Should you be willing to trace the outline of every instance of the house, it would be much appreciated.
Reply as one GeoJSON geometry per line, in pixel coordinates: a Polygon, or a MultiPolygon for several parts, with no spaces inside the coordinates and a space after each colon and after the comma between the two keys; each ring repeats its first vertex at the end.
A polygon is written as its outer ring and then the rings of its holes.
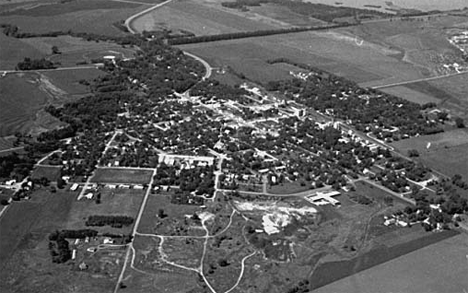
{"type": "Polygon", "coordinates": [[[105,237],[103,241],[104,244],[112,244],[115,242],[111,239],[113,238],[107,237],[105,237]]]}
{"type": "Polygon", "coordinates": [[[76,191],[78,189],[79,185],[78,183],[74,183],[71,187],[70,190],[72,191],[76,191]]]}
{"type": "Polygon", "coordinates": [[[143,190],[144,188],[144,186],[139,184],[136,185],[135,184],[133,188],[137,190],[143,190]]]}
{"type": "Polygon", "coordinates": [[[89,266],[85,263],[83,262],[79,264],[79,269],[82,270],[86,270],[88,267],[89,266]]]}
{"type": "Polygon", "coordinates": [[[88,199],[92,199],[93,197],[93,193],[91,192],[84,195],[84,197],[86,197],[88,199]]]}
{"type": "Polygon", "coordinates": [[[331,191],[326,193],[318,192],[316,195],[312,196],[305,197],[305,199],[312,203],[316,205],[326,205],[330,204],[334,206],[340,206],[341,204],[339,201],[333,198],[335,196],[340,195],[340,192],[336,191],[331,191]]]}

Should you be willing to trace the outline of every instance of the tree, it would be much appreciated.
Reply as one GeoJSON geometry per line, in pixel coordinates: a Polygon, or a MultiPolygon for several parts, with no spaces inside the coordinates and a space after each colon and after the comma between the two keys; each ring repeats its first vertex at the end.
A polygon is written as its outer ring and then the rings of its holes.
{"type": "Polygon", "coordinates": [[[163,209],[159,209],[158,212],[158,217],[162,219],[166,217],[167,217],[167,216],[164,211],[163,209]]]}
{"type": "Polygon", "coordinates": [[[455,123],[458,129],[459,128],[465,128],[464,120],[462,118],[458,117],[456,118],[455,119],[455,123]]]}
{"type": "Polygon", "coordinates": [[[419,157],[419,152],[415,149],[410,149],[412,150],[408,150],[408,156],[411,157],[419,157]]]}
{"type": "Polygon", "coordinates": [[[0,202],[1,205],[5,206],[9,204],[8,200],[4,199],[3,198],[0,202]]]}
{"type": "Polygon", "coordinates": [[[51,51],[52,49],[52,54],[61,54],[61,53],[57,46],[52,46],[51,51]]]}
{"type": "Polygon", "coordinates": [[[60,176],[57,180],[57,186],[59,189],[63,189],[66,184],[65,180],[63,180],[60,176]]]}

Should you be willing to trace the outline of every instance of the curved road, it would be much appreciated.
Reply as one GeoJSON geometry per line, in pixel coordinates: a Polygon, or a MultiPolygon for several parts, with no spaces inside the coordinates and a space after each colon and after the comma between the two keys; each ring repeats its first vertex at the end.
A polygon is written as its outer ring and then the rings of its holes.
{"type": "MultiPolygon", "coordinates": [[[[172,2],[174,0],[169,0],[162,2],[151,7],[136,14],[131,16],[127,19],[125,21],[125,25],[130,33],[134,34],[141,33],[132,27],[132,22],[136,20],[136,19],[145,15],[153,11],[154,10],[172,2]]],[[[206,69],[205,74],[202,78],[202,80],[204,80],[210,77],[212,73],[212,67],[209,65],[210,64],[201,58],[191,53],[184,51],[183,52],[184,54],[195,59],[196,60],[202,63],[205,68],[206,69]]]]}

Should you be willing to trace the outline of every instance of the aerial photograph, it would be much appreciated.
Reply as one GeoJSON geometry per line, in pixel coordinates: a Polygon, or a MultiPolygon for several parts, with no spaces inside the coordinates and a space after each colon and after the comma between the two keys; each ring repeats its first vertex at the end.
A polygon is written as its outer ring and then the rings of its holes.
{"type": "Polygon", "coordinates": [[[468,0],[0,0],[0,293],[451,293],[468,293],[468,0]]]}

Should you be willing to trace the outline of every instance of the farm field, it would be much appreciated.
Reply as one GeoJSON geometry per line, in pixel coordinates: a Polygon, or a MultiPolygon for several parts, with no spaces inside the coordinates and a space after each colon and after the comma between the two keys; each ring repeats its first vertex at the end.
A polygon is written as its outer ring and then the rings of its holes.
{"type": "Polygon", "coordinates": [[[405,292],[409,293],[432,292],[461,292],[468,286],[468,282],[466,278],[467,268],[467,261],[465,256],[467,247],[468,238],[466,234],[459,234],[458,236],[452,237],[434,244],[415,251],[343,279],[313,291],[314,293],[337,292],[355,293],[394,292],[405,292]]]}
{"type": "Polygon", "coordinates": [[[0,79],[0,100],[2,104],[0,108],[0,137],[9,136],[18,131],[26,133],[41,131],[41,129],[49,129],[61,125],[59,121],[43,111],[42,108],[52,101],[48,93],[57,89],[50,84],[45,82],[39,74],[9,74],[0,79]]]}
{"type": "Polygon", "coordinates": [[[49,193],[45,188],[34,192],[32,199],[26,202],[14,203],[12,205],[0,221],[0,289],[1,293],[26,292],[34,287],[33,292],[49,292],[54,293],[73,292],[106,292],[115,286],[116,279],[123,257],[123,251],[110,250],[100,250],[93,254],[87,253],[83,254],[79,253],[76,260],[72,260],[65,264],[57,264],[53,262],[48,248],[49,244],[48,235],[55,230],[64,229],[71,213],[73,204],[76,199],[75,194],[58,190],[57,193],[49,193]],[[88,271],[78,271],[78,264],[84,260],[92,269],[88,271]]]}
{"type": "Polygon", "coordinates": [[[215,7],[198,3],[201,1],[185,1],[183,2],[172,2],[141,17],[132,22],[131,25],[135,30],[140,32],[144,30],[148,31],[164,29],[170,29],[168,30],[190,32],[196,35],[212,35],[226,33],[245,31],[250,31],[270,29],[279,27],[276,25],[272,25],[249,19],[218,9],[215,7]]]}
{"type": "MultiPolygon", "coordinates": [[[[80,1],[78,7],[69,11],[62,11],[63,13],[58,14],[53,17],[44,16],[40,13],[29,15],[16,15],[2,16],[2,23],[8,23],[18,26],[22,32],[37,33],[43,33],[60,30],[65,31],[71,30],[74,32],[84,32],[104,35],[121,36],[125,34],[112,24],[124,20],[130,16],[144,9],[148,5],[143,5],[119,2],[113,1],[109,1],[111,8],[101,9],[95,9],[91,10],[86,7],[86,1],[80,1]]],[[[88,1],[95,3],[101,2],[100,1],[88,1]]],[[[47,7],[43,8],[47,10],[47,7]]]]}
{"type": "MultiPolygon", "coordinates": [[[[411,80],[415,80],[431,76],[443,74],[442,69],[444,63],[462,62],[460,51],[448,42],[445,26],[454,25],[466,21],[461,17],[448,16],[429,20],[414,22],[397,21],[366,24],[358,26],[319,32],[305,32],[263,37],[206,43],[183,45],[179,47],[214,62],[214,66],[228,65],[245,74],[248,79],[259,80],[258,76],[263,76],[263,82],[273,79],[274,72],[281,76],[281,69],[270,67],[264,62],[269,59],[284,57],[300,63],[305,63],[350,79],[364,86],[375,86],[411,80]]],[[[417,99],[432,100],[420,93],[417,99]]]]}
{"type": "Polygon", "coordinates": [[[133,57],[135,50],[128,48],[124,48],[121,46],[113,43],[103,42],[90,42],[82,39],[69,36],[61,36],[57,37],[31,38],[22,39],[21,41],[37,49],[43,54],[49,56],[46,58],[54,62],[60,62],[62,67],[73,67],[77,65],[77,62],[84,62],[91,63],[92,59],[99,59],[107,55],[112,55],[121,58],[129,58],[133,57]],[[61,54],[51,54],[51,49],[55,45],[59,50],[61,54]]]}
{"type": "Polygon", "coordinates": [[[20,15],[38,17],[47,16],[55,16],[63,14],[89,10],[121,9],[138,7],[137,4],[122,2],[102,0],[72,0],[74,1],[58,2],[45,2],[37,1],[32,5],[18,5],[15,7],[10,7],[2,11],[1,14],[3,16],[20,15]]]}
{"type": "Polygon", "coordinates": [[[466,81],[468,77],[468,74],[459,75],[443,79],[428,81],[429,86],[435,87],[443,91],[448,95],[446,99],[442,100],[440,103],[441,106],[450,110],[454,114],[464,118],[468,118],[468,84],[466,81]]]}
{"type": "Polygon", "coordinates": [[[418,104],[433,103],[439,103],[441,100],[437,98],[430,94],[425,93],[412,89],[407,86],[394,86],[396,87],[385,88],[379,90],[386,93],[403,98],[407,100],[418,104]]]}
{"type": "Polygon", "coordinates": [[[100,168],[95,171],[95,176],[92,178],[92,182],[105,183],[116,183],[139,184],[147,184],[151,181],[152,171],[146,170],[119,169],[105,168],[100,168]]]}
{"type": "Polygon", "coordinates": [[[468,161],[465,159],[468,158],[468,131],[465,129],[459,129],[433,135],[425,136],[399,141],[392,144],[405,155],[409,149],[417,149],[420,155],[417,159],[419,160],[429,167],[439,171],[450,176],[457,174],[464,176],[468,175],[468,161]],[[428,149],[427,147],[430,142],[430,146],[428,149]]]}
{"type": "Polygon", "coordinates": [[[101,203],[97,204],[95,200],[82,199],[78,202],[76,199],[79,193],[73,192],[75,199],[72,204],[70,216],[66,226],[67,229],[82,229],[91,228],[100,231],[110,232],[118,234],[126,233],[130,233],[133,225],[116,228],[108,226],[98,227],[88,227],[84,224],[89,216],[98,215],[120,215],[133,217],[135,219],[143,199],[144,191],[142,190],[124,189],[109,190],[111,189],[102,189],[97,192],[101,192],[101,203]]]}
{"type": "Polygon", "coordinates": [[[38,59],[42,58],[46,55],[35,48],[21,41],[22,40],[5,36],[3,33],[0,33],[0,43],[2,44],[0,47],[0,70],[13,70],[19,61],[23,61],[25,57],[29,57],[34,59],[38,59]]]}
{"type": "Polygon", "coordinates": [[[397,52],[382,46],[371,44],[361,46],[357,45],[354,38],[334,31],[326,32],[305,32],[282,35],[198,44],[190,44],[179,47],[207,59],[215,61],[214,66],[228,65],[245,74],[247,78],[258,80],[258,76],[263,77],[261,81],[265,82],[271,80],[283,78],[289,71],[266,63],[267,60],[278,58],[287,58],[296,62],[308,64],[347,78],[359,83],[365,83],[378,80],[387,80],[397,77],[401,80],[405,80],[424,77],[421,73],[413,67],[392,57],[397,52]]]}

